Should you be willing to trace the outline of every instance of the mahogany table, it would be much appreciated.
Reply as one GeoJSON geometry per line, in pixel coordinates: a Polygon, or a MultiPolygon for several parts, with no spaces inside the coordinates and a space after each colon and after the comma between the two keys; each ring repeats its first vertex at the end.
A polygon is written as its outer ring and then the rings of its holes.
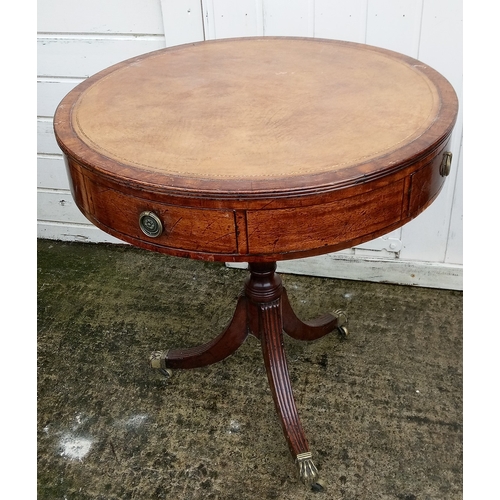
{"type": "Polygon", "coordinates": [[[54,126],[57,141],[65,156],[74,199],[83,214],[97,227],[139,248],[207,261],[248,262],[250,271],[229,326],[214,340],[195,348],[156,351],[151,355],[150,366],[164,370],[202,367],[222,360],[237,350],[249,334],[259,339],[275,405],[290,450],[304,484],[317,486],[319,477],[295,406],[283,345],[283,332],[298,340],[315,340],[337,329],[346,334],[346,315],[339,310],[310,322],[301,322],[293,311],[276,270],[276,261],[323,254],[351,247],[397,229],[423,211],[438,195],[452,164],[448,145],[458,110],[456,94],[446,78],[422,62],[394,52],[360,44],[321,39],[266,37],[201,42],[155,51],[117,64],[82,82],[63,99],[55,113],[54,126]]]}

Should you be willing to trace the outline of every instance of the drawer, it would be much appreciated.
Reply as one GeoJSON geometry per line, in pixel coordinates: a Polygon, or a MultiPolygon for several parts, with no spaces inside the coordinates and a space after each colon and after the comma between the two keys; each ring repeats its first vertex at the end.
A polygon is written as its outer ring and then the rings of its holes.
{"type": "Polygon", "coordinates": [[[97,223],[110,233],[125,240],[141,246],[138,242],[144,242],[159,248],[184,250],[192,252],[199,252],[223,254],[232,254],[237,252],[237,246],[234,211],[230,210],[189,208],[155,202],[102,186],[86,177],[85,182],[86,192],[83,197],[86,201],[81,208],[88,211],[92,222],[97,223]],[[144,213],[143,222],[147,231],[149,223],[154,225],[156,217],[162,228],[157,236],[148,235],[142,230],[139,220],[144,213]]]}
{"type": "Polygon", "coordinates": [[[408,208],[410,217],[414,217],[420,213],[434,200],[441,190],[448,174],[441,173],[440,169],[444,154],[448,149],[448,143],[433,160],[425,166],[411,175],[410,199],[408,208]]]}
{"type": "Polygon", "coordinates": [[[286,209],[248,211],[247,218],[249,252],[267,254],[279,252],[302,252],[324,247],[332,247],[340,245],[348,246],[351,242],[363,237],[368,240],[370,235],[392,226],[401,220],[405,184],[403,179],[380,188],[344,199],[318,205],[286,209]]]}

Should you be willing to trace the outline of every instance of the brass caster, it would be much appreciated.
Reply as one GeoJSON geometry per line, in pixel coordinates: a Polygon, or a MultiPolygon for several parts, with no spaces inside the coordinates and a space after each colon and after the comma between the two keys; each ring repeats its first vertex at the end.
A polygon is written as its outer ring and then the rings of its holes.
{"type": "Polygon", "coordinates": [[[345,339],[348,337],[349,333],[346,326],[348,322],[347,313],[344,311],[339,309],[335,311],[334,311],[333,315],[337,318],[337,329],[343,339],[345,339]]]}
{"type": "Polygon", "coordinates": [[[349,333],[347,327],[343,326],[341,326],[337,328],[342,338],[345,339],[348,337],[349,333]]]}
{"type": "Polygon", "coordinates": [[[163,369],[159,369],[160,373],[166,377],[164,378],[168,378],[172,377],[173,373],[174,372],[170,369],[167,368],[163,369]]]}
{"type": "Polygon", "coordinates": [[[312,483],[311,486],[311,490],[316,493],[322,492],[325,491],[326,487],[324,482],[320,479],[317,479],[316,482],[312,483]]]}

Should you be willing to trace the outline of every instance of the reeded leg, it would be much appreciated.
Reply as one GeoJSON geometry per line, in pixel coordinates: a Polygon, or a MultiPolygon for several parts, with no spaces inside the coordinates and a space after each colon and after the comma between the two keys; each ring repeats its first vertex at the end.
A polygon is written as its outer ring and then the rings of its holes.
{"type": "Polygon", "coordinates": [[[261,326],[260,335],[265,366],[275,405],[289,449],[298,466],[300,479],[307,485],[311,485],[318,480],[318,472],[313,462],[306,436],[299,418],[292,390],[283,343],[282,327],[280,305],[279,299],[269,304],[261,305],[260,310],[261,326]]]}
{"type": "Polygon", "coordinates": [[[249,323],[253,329],[257,325],[258,331],[253,333],[260,338],[265,366],[276,410],[282,426],[285,438],[291,453],[298,467],[300,479],[307,485],[312,485],[318,481],[318,472],[313,463],[306,436],[299,418],[292,390],[283,343],[282,297],[283,289],[280,277],[275,272],[276,266],[274,262],[269,264],[250,264],[251,278],[246,282],[245,292],[249,299],[249,310],[254,320],[249,323]]]}
{"type": "Polygon", "coordinates": [[[294,312],[291,306],[285,289],[283,289],[282,298],[283,330],[291,337],[295,339],[309,341],[316,340],[330,333],[335,329],[339,329],[343,335],[347,331],[344,326],[347,322],[347,316],[343,311],[337,310],[332,314],[328,313],[316,319],[310,321],[304,322],[299,319],[294,312]]]}
{"type": "Polygon", "coordinates": [[[171,368],[176,369],[186,369],[203,367],[217,362],[222,360],[234,353],[243,343],[248,335],[248,331],[246,317],[246,297],[240,296],[237,305],[236,310],[231,321],[227,327],[218,337],[207,343],[197,347],[189,348],[171,349],[167,351],[156,351],[151,354],[150,359],[151,367],[164,370],[171,368]]]}

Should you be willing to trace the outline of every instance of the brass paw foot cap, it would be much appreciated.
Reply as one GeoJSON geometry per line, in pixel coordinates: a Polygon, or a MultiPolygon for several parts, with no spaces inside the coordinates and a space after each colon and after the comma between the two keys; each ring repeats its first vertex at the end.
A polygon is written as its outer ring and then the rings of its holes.
{"type": "Polygon", "coordinates": [[[149,358],[151,368],[156,369],[162,370],[166,370],[167,369],[166,364],[166,360],[168,353],[168,351],[156,351],[152,352],[149,358]]]}
{"type": "Polygon", "coordinates": [[[348,323],[348,319],[347,314],[345,311],[338,309],[333,312],[333,314],[337,319],[338,323],[338,327],[345,325],[348,323]]]}
{"type": "Polygon", "coordinates": [[[308,452],[300,454],[296,456],[296,463],[298,467],[299,477],[302,482],[307,486],[311,486],[317,482],[319,478],[319,474],[317,469],[312,460],[312,454],[308,452]]]}

